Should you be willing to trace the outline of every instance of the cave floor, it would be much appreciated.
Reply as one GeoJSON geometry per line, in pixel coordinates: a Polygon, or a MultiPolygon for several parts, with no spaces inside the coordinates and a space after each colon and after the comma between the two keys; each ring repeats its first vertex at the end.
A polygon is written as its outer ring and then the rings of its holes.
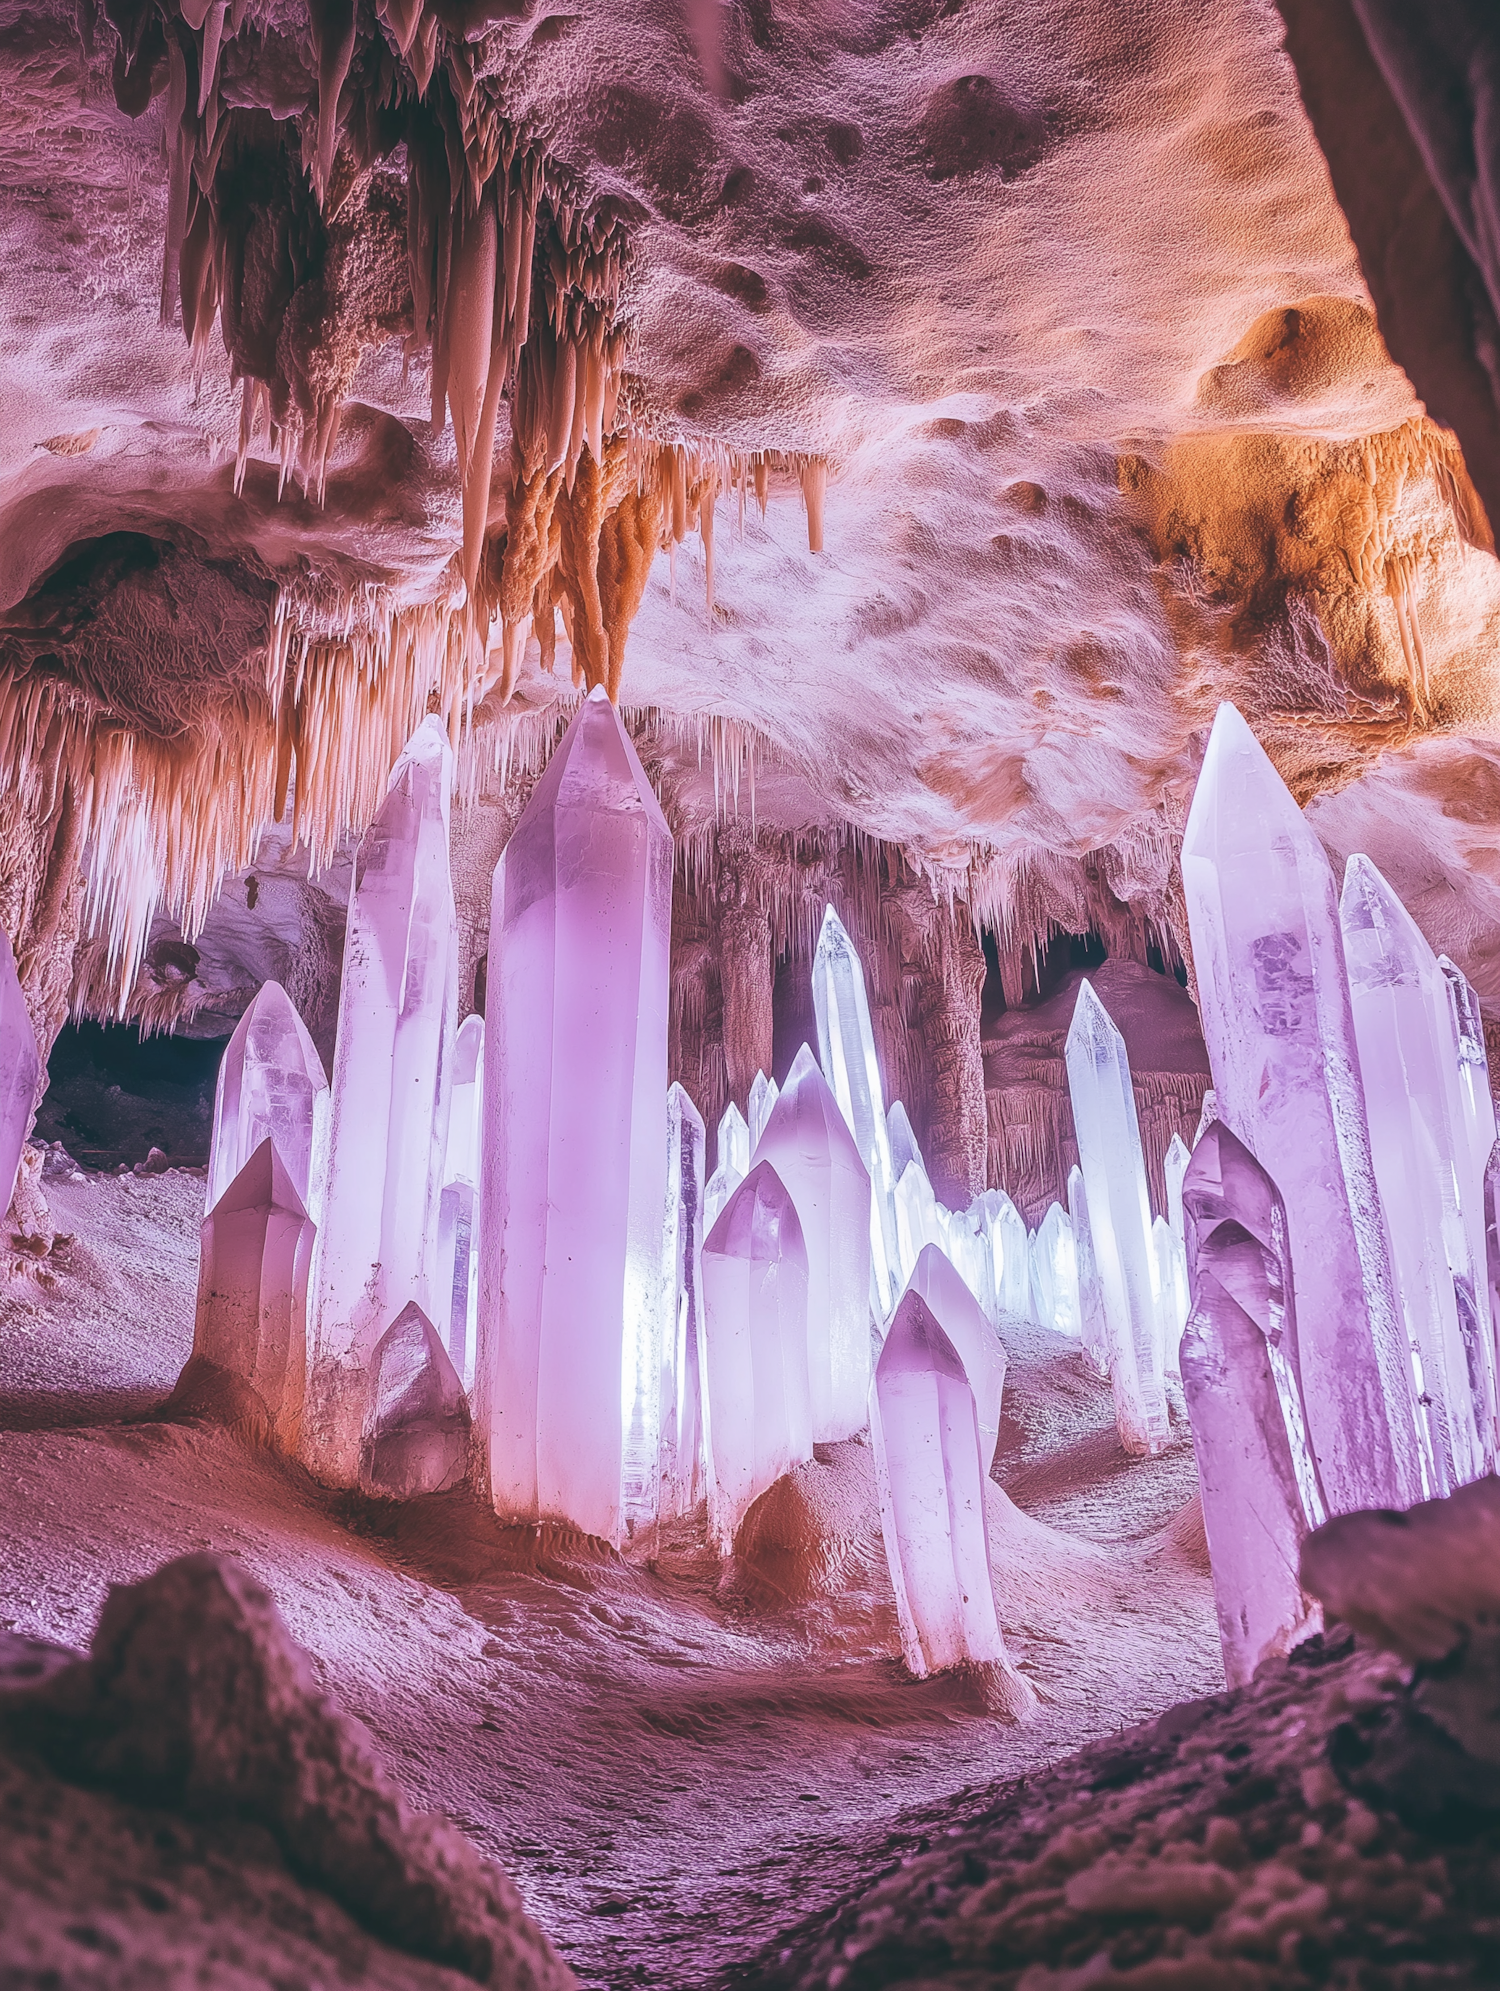
{"type": "Polygon", "coordinates": [[[106,1589],[196,1548],[240,1555],[269,1586],[328,1690],[371,1730],[414,1805],[443,1812],[508,1870],[585,1985],[713,1986],[890,1863],[991,1803],[994,1789],[1097,1738],[1223,1686],[1187,1436],[1156,1462],[1127,1463],[1114,1436],[1109,1392],[1055,1336],[1015,1323],[990,1521],[998,1590],[1009,1649],[1042,1701],[1025,1728],[1002,1725],[951,1681],[910,1682],[901,1670],[866,1445],[833,1446],[803,1473],[773,1552],[725,1572],[686,1524],[617,1558],[584,1543],[501,1530],[463,1494],[393,1508],[327,1493],[294,1467],[209,1426],[150,1421],[191,1347],[202,1176],[174,1173],[48,1185],[56,1218],[74,1237],[54,1286],[13,1286],[0,1300],[0,1628],[85,1648],[106,1589]]]}

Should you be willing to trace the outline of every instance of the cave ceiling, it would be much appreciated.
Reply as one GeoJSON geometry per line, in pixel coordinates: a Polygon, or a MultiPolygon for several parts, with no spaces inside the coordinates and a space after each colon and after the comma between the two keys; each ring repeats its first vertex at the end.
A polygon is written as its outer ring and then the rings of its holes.
{"type": "Polygon", "coordinates": [[[597,507],[569,619],[590,676],[676,727],[682,810],[713,808],[693,729],[758,743],[758,808],[783,825],[852,824],[1000,910],[1017,877],[1113,848],[1118,876],[1158,892],[1217,700],[1240,701],[1335,850],[1374,843],[1429,929],[1500,1002],[1488,907],[1499,888],[1500,761],[1494,679],[1500,572],[1462,453],[1390,357],[1270,0],[1101,7],[1090,1],[586,1],[422,0],[120,0],[115,8],[9,0],[0,9],[0,666],[88,727],[125,729],[160,814],[175,780],[204,815],[234,786],[233,831],[154,858],[162,890],[244,861],[245,836],[293,790],[329,838],[367,813],[409,715],[441,695],[455,725],[501,738],[570,689],[565,632],[550,676],[536,639],[536,563],[516,578],[528,494],[561,482],[562,562],[597,507]],[[476,360],[468,278],[502,290],[515,200],[535,218],[530,343],[498,304],[476,360]],[[478,387],[503,337],[510,339],[489,484],[478,387]],[[330,689],[293,743],[278,701],[322,672],[330,689]],[[556,468],[557,382],[576,349],[577,415],[556,468]],[[432,352],[442,339],[454,418],[433,425],[432,352]],[[714,496],[712,602],[701,528],[705,488],[714,496]],[[360,724],[367,766],[329,773],[360,724]]]}

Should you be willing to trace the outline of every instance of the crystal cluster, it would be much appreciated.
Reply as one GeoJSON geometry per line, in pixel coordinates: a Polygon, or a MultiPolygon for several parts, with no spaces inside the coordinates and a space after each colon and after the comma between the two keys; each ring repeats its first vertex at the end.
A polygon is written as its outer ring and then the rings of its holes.
{"type": "Polygon", "coordinates": [[[433,1283],[447,1352],[466,1388],[472,1387],[476,1342],[478,1267],[476,1218],[480,1152],[480,1107],[483,1083],[484,1022],[476,1013],[463,1020],[455,1040],[447,1145],[439,1207],[437,1272],[433,1283]]]}

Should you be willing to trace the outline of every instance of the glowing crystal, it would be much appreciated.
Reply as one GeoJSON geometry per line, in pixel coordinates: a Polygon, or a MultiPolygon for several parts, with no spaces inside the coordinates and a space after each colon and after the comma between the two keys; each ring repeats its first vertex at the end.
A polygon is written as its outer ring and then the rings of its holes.
{"type": "Polygon", "coordinates": [[[309,1216],[317,1223],[327,1161],[330,1094],[322,1063],[298,1012],[278,981],[264,982],[242,1016],[226,1048],[217,1076],[205,1208],[212,1209],[262,1141],[269,1137],[309,1216]]]}
{"type": "Polygon", "coordinates": [[[761,1070],[752,1083],[749,1096],[746,1129],[748,1152],[754,1153],[779,1095],[779,1087],[761,1070]]]}
{"type": "Polygon", "coordinates": [[[1070,1339],[1081,1340],[1082,1328],[1075,1242],[1071,1219],[1055,1200],[1045,1213],[1032,1244],[1033,1307],[1038,1324],[1070,1339]]]}
{"type": "Polygon", "coordinates": [[[1087,1194],[1082,1171],[1074,1165],[1068,1177],[1069,1214],[1073,1232],[1079,1301],[1080,1334],[1085,1358],[1100,1377],[1109,1374],[1109,1343],[1102,1288],[1100,1283],[1089,1220],[1087,1194]]]}
{"type": "Polygon", "coordinates": [[[441,1306],[447,1351],[466,1388],[473,1385],[478,1287],[478,1259],[475,1221],[480,1164],[480,1114],[483,1080],[484,1019],[476,1014],[468,1016],[459,1027],[455,1042],[446,1159],[439,1207],[438,1256],[434,1288],[441,1306]]]}
{"type": "Polygon", "coordinates": [[[361,1445],[360,1483],[366,1492],[403,1500],[449,1490],[462,1482],[468,1466],[471,1422],[462,1384],[434,1327],[414,1301],[406,1307],[375,1347],[371,1360],[371,1386],[361,1445]]]}
{"type": "Polygon", "coordinates": [[[929,1243],[920,1253],[906,1291],[916,1293],[925,1302],[958,1354],[974,1394],[983,1468],[988,1475],[998,1445],[1002,1397],[1007,1364],[1005,1347],[960,1274],[939,1248],[929,1243]]]}
{"type": "Polygon", "coordinates": [[[615,1543],[625,1534],[625,1434],[653,1464],[639,1479],[654,1489],[659,1432],[662,1238],[666,1183],[667,1011],[673,840],[619,714],[598,688],[583,702],[547,766],[496,868],[491,926],[480,1223],[480,1298],[475,1420],[497,1512],[524,1521],[558,1520],[615,1543]]]}
{"type": "Polygon", "coordinates": [[[784,1473],[812,1457],[812,1412],[808,1365],[808,1258],[794,1202],[770,1161],[755,1164],[716,1222],[703,1245],[704,1355],[703,1367],[710,1528],[722,1552],[729,1553],[746,1510],[784,1473]]]}
{"type": "Polygon", "coordinates": [[[870,1365],[870,1181],[849,1127],[808,1045],[800,1048],[754,1154],[755,1162],[769,1161],[795,1203],[808,1262],[808,1360],[814,1441],[826,1442],[849,1437],[866,1423],[870,1365]]]}
{"type": "Polygon", "coordinates": [[[667,1102],[668,1166],[663,1255],[664,1295],[668,1308],[664,1334],[662,1433],[663,1506],[667,1512],[688,1513],[706,1491],[701,1383],[705,1128],[701,1117],[680,1083],[669,1087],[667,1102]]]}
{"type": "Polygon", "coordinates": [[[1313,1443],[1332,1510],[1411,1505],[1422,1489],[1406,1340],[1375,1183],[1334,883],[1323,849],[1240,714],[1227,703],[1219,708],[1185,831],[1181,859],[1203,1028],[1214,1079],[1215,1108],[1274,1177],[1286,1201],[1297,1274],[1302,1366],[1313,1443]]]}
{"type": "Polygon", "coordinates": [[[0,1183],[4,1210],[9,1210],[25,1140],[31,1126],[41,1068],[36,1036],[19,982],[14,955],[8,935],[0,929],[0,1183]]]}
{"type": "Polygon", "coordinates": [[[832,905],[827,906],[814,958],[812,978],[821,1066],[854,1136],[872,1186],[871,1238],[874,1283],[884,1311],[892,1305],[899,1288],[894,1196],[895,1183],[880,1074],[869,1010],[862,963],[832,905]]]}

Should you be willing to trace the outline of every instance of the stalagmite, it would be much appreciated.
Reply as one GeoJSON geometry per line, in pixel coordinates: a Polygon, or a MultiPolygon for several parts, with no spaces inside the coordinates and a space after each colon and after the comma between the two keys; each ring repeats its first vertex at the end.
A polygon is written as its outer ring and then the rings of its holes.
{"type": "Polygon", "coordinates": [[[585,699],[546,768],[496,869],[492,914],[481,1186],[479,1352],[476,1368],[476,1425],[496,1511],[518,1521],[558,1520],[615,1543],[624,1535],[624,1437],[659,1399],[662,1223],[666,1182],[666,1067],[672,839],[628,734],[603,689],[585,699]]]}
{"type": "Polygon", "coordinates": [[[1110,1371],[1120,1438],[1127,1452],[1147,1457],[1163,1450],[1171,1438],[1162,1376],[1158,1286],[1146,1176],[1129,1065],[1123,1040],[1088,981],[1082,981],[1065,1047],[1068,1080],[1109,1340],[1110,1371]]]}
{"type": "Polygon", "coordinates": [[[898,1259],[894,1205],[894,1183],[881,1080],[861,961],[833,907],[827,906],[814,957],[812,980],[822,1069],[853,1132],[872,1185],[871,1237],[875,1287],[883,1310],[895,1303],[898,1259]]]}
{"type": "Polygon", "coordinates": [[[1224,1129],[1222,1141],[1210,1134],[1199,1144],[1188,1172],[1186,1196],[1192,1215],[1192,1306],[1181,1345],[1182,1378],[1192,1429],[1227,1685],[1246,1685],[1263,1659],[1289,1649],[1299,1635],[1316,1628],[1298,1576],[1301,1543],[1309,1528],[1306,1461],[1295,1458],[1283,1393],[1287,1373],[1294,1374],[1295,1332],[1284,1248],[1284,1209],[1274,1187],[1240,1143],[1224,1129]],[[1272,1367],[1279,1355],[1284,1373],[1280,1383],[1272,1367]]]}
{"type": "Polygon", "coordinates": [[[741,1521],[754,1500],[796,1464],[812,1459],[812,1412],[808,1368],[808,1259],[801,1226],[791,1197],[770,1162],[758,1162],[736,1191],[704,1241],[702,1260],[704,1315],[703,1392],[707,1438],[710,1530],[722,1553],[730,1553],[741,1521]]]}
{"type": "Polygon", "coordinates": [[[192,1358],[231,1375],[254,1391],[265,1409],[276,1443],[288,1452],[296,1449],[302,1425],[306,1377],[308,1284],[316,1232],[289,1172],[283,1167],[271,1136],[262,1140],[203,1221],[200,1234],[200,1268],[192,1358]]]}
{"type": "Polygon", "coordinates": [[[1216,1109],[1274,1177],[1286,1201],[1299,1288],[1302,1368],[1313,1441],[1331,1510],[1410,1505],[1422,1494],[1407,1348],[1376,1190],[1333,877],[1321,846],[1242,717],[1226,703],[1219,708],[1184,834],[1181,860],[1203,1029],[1213,1072],[1216,1109]]]}
{"type": "Polygon", "coordinates": [[[0,928],[0,1184],[5,1210],[9,1209],[26,1137],[31,1125],[41,1067],[35,1032],[19,983],[14,954],[9,935],[0,928]]]}
{"type": "Polygon", "coordinates": [[[466,1388],[473,1384],[478,1281],[476,1217],[480,1162],[480,1103],[482,1099],[484,1018],[474,1013],[459,1026],[455,1040],[447,1142],[439,1214],[437,1268],[433,1284],[447,1352],[466,1388]]]}
{"type": "Polygon", "coordinates": [[[336,1484],[354,1483],[370,1361],[377,1339],[413,1299],[430,1315],[456,1015],[457,931],[449,861],[449,813],[454,760],[443,723],[432,715],[421,722],[391,773],[387,796],[357,848],[345,943],[333,1076],[328,1168],[315,1277],[311,1372],[302,1446],[312,1470],[336,1484]]]}
{"type": "Polygon", "coordinates": [[[1458,1200],[1461,1167],[1468,1156],[1468,1135],[1461,1119],[1448,989],[1433,952],[1398,898],[1369,859],[1357,853],[1348,859],[1340,917],[1375,1175],[1392,1247],[1392,1262],[1415,1362],[1414,1392],[1430,1494],[1448,1494],[1486,1469],[1481,1433],[1493,1428],[1492,1354],[1482,1347],[1468,1234],[1458,1200]]]}
{"type": "Polygon", "coordinates": [[[770,1161],[796,1208],[807,1258],[808,1364],[814,1441],[845,1439],[862,1428],[866,1420],[870,1357],[870,1182],[854,1138],[808,1045],[800,1048],[754,1152],[755,1162],[770,1161]]]}
{"type": "Polygon", "coordinates": [[[973,1293],[945,1254],[935,1245],[924,1246],[905,1290],[923,1299],[958,1354],[974,1395],[983,1471],[988,1475],[998,1448],[1003,1389],[1007,1365],[1006,1351],[998,1333],[984,1315],[973,1293]]]}
{"type": "Polygon", "coordinates": [[[662,1436],[663,1513],[690,1513],[706,1491],[702,1402],[702,1251],[704,1235],[704,1183],[705,1131],[703,1121],[682,1085],[673,1083],[667,1098],[668,1167],[663,1248],[663,1291],[667,1309],[664,1332],[662,1436]]]}
{"type": "Polygon", "coordinates": [[[1082,1171],[1075,1165],[1070,1171],[1068,1179],[1068,1203],[1074,1241],[1079,1304],[1080,1331],[1085,1359],[1100,1377],[1109,1374],[1109,1346],[1107,1322],[1089,1218],[1087,1193],[1082,1171]]]}
{"type": "Polygon", "coordinates": [[[322,1063],[297,1010],[278,981],[265,981],[240,1019],[226,1049],[217,1074],[205,1209],[212,1209],[264,1138],[273,1138],[279,1158],[314,1224],[319,1221],[327,1152],[330,1094],[322,1063]]]}
{"type": "Polygon", "coordinates": [[[1227,1249],[1237,1231],[1254,1243],[1260,1254],[1219,1255],[1215,1275],[1259,1329],[1266,1346],[1275,1392],[1308,1527],[1320,1526],[1328,1515],[1320,1475],[1310,1440],[1302,1380],[1290,1238],[1285,1203],[1270,1176],[1226,1125],[1215,1121],[1195,1145],[1183,1187],[1190,1290],[1201,1244],[1215,1237],[1227,1249]]]}
{"type": "Polygon", "coordinates": [[[764,1071],[758,1071],[750,1089],[747,1116],[749,1149],[753,1153],[758,1145],[779,1095],[779,1088],[774,1080],[767,1077],[764,1071]]]}
{"type": "Polygon", "coordinates": [[[408,1305],[378,1342],[371,1359],[371,1389],[361,1442],[360,1483],[365,1492],[403,1500],[446,1491],[462,1483],[468,1468],[471,1422],[463,1387],[435,1328],[415,1302],[408,1305]]]}
{"type": "Polygon", "coordinates": [[[973,1665],[1011,1671],[998,1620],[987,1534],[984,1469],[974,1393],[956,1349],[919,1293],[909,1290],[900,1300],[876,1366],[871,1395],[871,1422],[884,1542],[896,1600],[903,1655],[908,1668],[917,1678],[953,1666],[973,1665]]]}
{"type": "Polygon", "coordinates": [[[1082,1330],[1075,1245],[1071,1219],[1055,1200],[1045,1213],[1032,1246],[1032,1264],[1035,1318],[1040,1325],[1073,1340],[1081,1340],[1082,1330]]]}

